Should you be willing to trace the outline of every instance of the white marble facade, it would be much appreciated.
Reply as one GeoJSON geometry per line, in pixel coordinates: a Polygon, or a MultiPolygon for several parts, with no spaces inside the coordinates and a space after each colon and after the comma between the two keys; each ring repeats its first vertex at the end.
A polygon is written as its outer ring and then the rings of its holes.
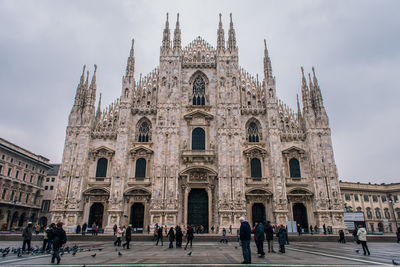
{"type": "Polygon", "coordinates": [[[168,16],[163,34],[159,66],[146,76],[136,80],[134,74],[135,66],[134,41],[129,55],[120,98],[103,110],[100,109],[101,99],[96,109],[96,66],[91,82],[84,69],[77,89],[75,101],[69,117],[62,163],[59,174],[56,199],[52,207],[53,221],[63,220],[68,229],[90,221],[95,221],[108,231],[116,224],[126,225],[130,223],[144,226],[158,224],[169,225],[193,223],[188,218],[195,212],[201,210],[206,227],[239,227],[239,216],[246,216],[251,223],[258,216],[277,224],[301,218],[303,224],[343,228],[343,204],[333,152],[328,118],[323,103],[320,88],[314,72],[306,78],[303,73],[301,85],[302,105],[298,102],[297,112],[291,109],[277,98],[276,85],[266,44],[264,52],[264,77],[260,81],[239,66],[235,32],[231,16],[227,42],[220,17],[217,33],[217,44],[216,49],[199,36],[185,47],[181,48],[181,34],[178,17],[172,38],[170,34],[168,16]],[[196,190],[198,198],[190,199],[189,195],[196,190]]]}

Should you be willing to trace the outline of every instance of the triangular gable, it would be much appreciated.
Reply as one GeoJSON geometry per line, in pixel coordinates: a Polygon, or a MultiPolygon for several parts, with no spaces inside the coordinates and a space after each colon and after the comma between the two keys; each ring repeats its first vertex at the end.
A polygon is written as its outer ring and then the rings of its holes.
{"type": "Polygon", "coordinates": [[[300,153],[300,154],[304,154],[305,152],[305,150],[301,148],[294,146],[291,147],[282,151],[283,154],[287,154],[294,151],[300,153]]]}
{"type": "Polygon", "coordinates": [[[246,155],[254,155],[259,154],[263,155],[268,154],[268,151],[262,147],[258,145],[254,145],[249,148],[246,149],[242,152],[246,155]]]}
{"type": "Polygon", "coordinates": [[[130,154],[132,155],[137,154],[142,154],[140,153],[147,154],[153,154],[154,152],[154,151],[142,145],[141,145],[139,146],[138,146],[130,150],[130,154]]]}
{"type": "Polygon", "coordinates": [[[194,118],[192,117],[202,117],[206,119],[207,120],[211,120],[215,117],[213,115],[209,113],[202,110],[194,110],[194,111],[187,113],[189,114],[184,115],[184,119],[186,120],[190,120],[194,118]]]}

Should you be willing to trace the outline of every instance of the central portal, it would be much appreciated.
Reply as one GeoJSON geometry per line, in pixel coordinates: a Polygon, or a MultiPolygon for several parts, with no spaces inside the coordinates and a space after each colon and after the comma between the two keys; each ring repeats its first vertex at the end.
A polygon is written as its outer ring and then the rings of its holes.
{"type": "Polygon", "coordinates": [[[208,214],[209,216],[208,207],[208,197],[207,192],[203,189],[192,189],[189,194],[188,201],[188,225],[201,226],[201,224],[204,228],[204,232],[208,232],[208,219],[209,221],[208,214]]]}

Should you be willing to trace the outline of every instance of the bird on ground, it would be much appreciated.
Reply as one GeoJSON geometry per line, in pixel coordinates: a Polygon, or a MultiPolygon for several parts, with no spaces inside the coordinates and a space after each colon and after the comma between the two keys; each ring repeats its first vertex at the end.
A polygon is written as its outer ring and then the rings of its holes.
{"type": "Polygon", "coordinates": [[[102,248],[97,249],[100,251],[102,251],[102,248]]]}
{"type": "Polygon", "coordinates": [[[92,258],[96,257],[96,253],[90,256],[94,257],[92,258]]]}
{"type": "Polygon", "coordinates": [[[75,250],[72,254],[72,256],[75,256],[76,255],[76,251],[75,250]]]}
{"type": "Polygon", "coordinates": [[[191,256],[192,255],[192,251],[191,251],[186,255],[191,256]]]}
{"type": "Polygon", "coordinates": [[[400,265],[400,263],[395,261],[393,258],[392,261],[393,265],[400,265]]]}
{"type": "Polygon", "coordinates": [[[18,252],[17,257],[22,257],[21,253],[19,253],[18,252]]]}
{"type": "Polygon", "coordinates": [[[122,256],[123,254],[120,252],[118,252],[118,256],[122,256]]]}
{"type": "Polygon", "coordinates": [[[239,247],[235,246],[235,250],[236,249],[239,247]]]}
{"type": "Polygon", "coordinates": [[[357,250],[355,250],[356,253],[360,253],[359,252],[358,248],[357,250]]]}

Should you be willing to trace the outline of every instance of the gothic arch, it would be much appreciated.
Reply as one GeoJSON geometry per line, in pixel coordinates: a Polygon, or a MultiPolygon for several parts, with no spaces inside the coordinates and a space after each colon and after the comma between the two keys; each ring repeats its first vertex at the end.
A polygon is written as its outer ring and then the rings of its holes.
{"type": "Polygon", "coordinates": [[[99,187],[97,186],[95,187],[91,187],[83,191],[83,195],[96,195],[109,196],[110,194],[110,193],[109,189],[103,187],[99,187]]]}
{"type": "Polygon", "coordinates": [[[180,177],[181,175],[185,175],[193,171],[200,170],[206,171],[207,172],[214,176],[217,176],[218,173],[214,170],[213,169],[206,166],[191,166],[186,168],[179,173],[180,177]]]}
{"type": "Polygon", "coordinates": [[[288,192],[287,196],[288,195],[307,195],[312,196],[313,194],[309,189],[302,187],[296,187],[292,189],[288,192]]]}
{"type": "Polygon", "coordinates": [[[135,141],[138,142],[151,142],[152,138],[152,128],[151,121],[146,117],[142,117],[138,122],[136,125],[136,132],[135,141]]]}
{"type": "Polygon", "coordinates": [[[142,195],[151,196],[151,190],[150,192],[147,188],[141,187],[130,187],[125,190],[123,194],[124,196],[131,195],[142,195]]]}
{"type": "Polygon", "coordinates": [[[246,191],[245,195],[247,196],[254,195],[271,196],[274,194],[271,191],[264,188],[263,188],[256,187],[252,188],[246,191]]]}
{"type": "Polygon", "coordinates": [[[257,143],[261,141],[262,139],[262,128],[261,124],[259,120],[253,117],[247,121],[245,126],[246,134],[246,138],[247,142],[257,143]]]}
{"type": "Polygon", "coordinates": [[[208,86],[209,82],[209,80],[207,76],[206,77],[205,73],[199,70],[197,70],[197,71],[193,73],[189,80],[189,84],[191,89],[196,78],[200,76],[204,81],[206,86],[208,86]]]}

